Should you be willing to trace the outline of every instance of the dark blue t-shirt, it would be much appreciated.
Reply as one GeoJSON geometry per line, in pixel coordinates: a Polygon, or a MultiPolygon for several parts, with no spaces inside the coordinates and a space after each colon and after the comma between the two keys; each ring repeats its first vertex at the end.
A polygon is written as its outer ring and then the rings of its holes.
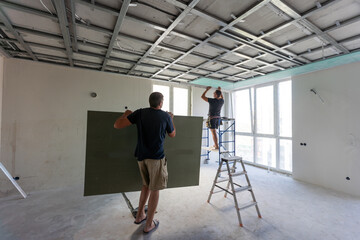
{"type": "Polygon", "coordinates": [[[169,114],[161,110],[157,110],[152,108],[147,108],[143,109],[139,109],[135,111],[127,117],[130,122],[137,125],[138,139],[137,146],[135,152],[135,157],[137,157],[139,161],[146,159],[160,159],[164,158],[164,150],[163,146],[165,138],[166,132],[169,133],[173,132],[174,128],[172,122],[172,120],[169,114]]]}
{"type": "Polygon", "coordinates": [[[208,115],[211,116],[220,116],[221,110],[222,107],[224,103],[224,99],[208,98],[209,107],[209,111],[208,115]]]}

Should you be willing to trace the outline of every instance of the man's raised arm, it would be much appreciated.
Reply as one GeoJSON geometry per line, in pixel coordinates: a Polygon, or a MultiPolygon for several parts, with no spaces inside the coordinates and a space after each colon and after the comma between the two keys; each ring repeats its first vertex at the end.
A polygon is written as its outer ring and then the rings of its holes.
{"type": "Polygon", "coordinates": [[[211,90],[211,86],[208,86],[204,92],[201,97],[204,101],[208,102],[208,98],[205,96],[206,94],[209,90],[210,88],[211,90]]]}
{"type": "Polygon", "coordinates": [[[129,110],[126,110],[124,114],[117,119],[114,124],[114,128],[117,129],[121,129],[131,125],[132,123],[128,120],[127,116],[128,116],[133,112],[129,110]]]}

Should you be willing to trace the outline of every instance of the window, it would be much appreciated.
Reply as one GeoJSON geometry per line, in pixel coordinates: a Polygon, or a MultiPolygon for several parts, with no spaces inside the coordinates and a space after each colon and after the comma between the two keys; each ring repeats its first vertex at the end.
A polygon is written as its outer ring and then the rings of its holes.
{"type": "Polygon", "coordinates": [[[242,157],[245,161],[289,172],[293,171],[292,170],[292,96],[291,81],[289,80],[265,86],[258,86],[241,90],[234,93],[234,99],[236,126],[236,154],[242,157]]]}
{"type": "Polygon", "coordinates": [[[250,101],[250,97],[249,93],[250,93],[249,89],[238,91],[235,94],[235,104],[236,112],[235,110],[236,128],[236,132],[245,132],[250,133],[251,131],[251,120],[250,101]]]}
{"type": "Polygon", "coordinates": [[[153,85],[153,92],[159,92],[163,94],[164,98],[162,109],[162,110],[167,111],[171,110],[170,109],[169,107],[170,105],[170,101],[169,103],[170,97],[170,88],[169,86],[157,85],[153,85]]]}
{"type": "Polygon", "coordinates": [[[188,89],[174,87],[173,90],[173,111],[174,115],[184,115],[184,116],[188,115],[188,89]]]}
{"type": "Polygon", "coordinates": [[[266,87],[257,88],[256,91],[256,128],[258,133],[269,134],[273,134],[274,132],[274,111],[273,90],[273,86],[268,86],[266,87]]]}
{"type": "Polygon", "coordinates": [[[256,161],[254,162],[264,165],[276,168],[276,142],[274,138],[267,138],[257,137],[256,140],[256,161]]]}
{"type": "Polygon", "coordinates": [[[254,152],[253,145],[253,137],[251,136],[246,136],[236,135],[236,152],[242,154],[240,154],[244,161],[253,162],[254,160],[254,155],[253,157],[254,152]]]}

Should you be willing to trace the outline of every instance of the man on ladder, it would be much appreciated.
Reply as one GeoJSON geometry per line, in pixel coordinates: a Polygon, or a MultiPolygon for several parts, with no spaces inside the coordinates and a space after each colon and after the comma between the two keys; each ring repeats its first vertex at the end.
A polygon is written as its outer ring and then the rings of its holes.
{"type": "Polygon", "coordinates": [[[209,103],[209,108],[208,119],[206,123],[212,134],[214,143],[212,150],[217,150],[219,149],[217,133],[216,134],[216,129],[218,129],[220,121],[221,116],[220,115],[222,106],[224,105],[224,99],[221,90],[220,86],[217,89],[213,94],[213,98],[208,98],[205,96],[207,92],[211,89],[211,86],[208,86],[202,95],[201,98],[205,101],[209,103]]]}

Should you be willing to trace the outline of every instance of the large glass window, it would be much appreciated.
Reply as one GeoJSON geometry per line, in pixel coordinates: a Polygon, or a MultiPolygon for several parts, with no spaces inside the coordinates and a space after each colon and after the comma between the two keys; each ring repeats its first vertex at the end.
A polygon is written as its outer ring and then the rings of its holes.
{"type": "Polygon", "coordinates": [[[246,161],[253,162],[254,160],[254,155],[253,157],[254,152],[253,145],[253,138],[252,136],[248,136],[236,135],[236,152],[242,154],[238,154],[246,161]]]}
{"type": "Polygon", "coordinates": [[[291,81],[284,81],[265,86],[258,86],[241,90],[234,93],[236,129],[236,154],[242,157],[246,161],[265,166],[291,172],[292,168],[292,106],[291,81]]]}
{"type": "Polygon", "coordinates": [[[173,102],[174,106],[173,111],[174,115],[184,115],[184,116],[188,115],[188,89],[174,87],[173,90],[173,102]]]}
{"type": "Polygon", "coordinates": [[[249,89],[245,89],[247,90],[236,91],[234,96],[235,98],[235,106],[236,110],[235,112],[236,126],[236,132],[245,132],[250,133],[251,131],[251,120],[250,101],[250,97],[249,93],[250,93],[249,89]]]}
{"type": "Polygon", "coordinates": [[[280,164],[279,168],[288,171],[292,171],[292,140],[280,139],[280,154],[279,161],[280,159],[279,166],[280,164]]]}
{"type": "Polygon", "coordinates": [[[153,85],[153,92],[159,92],[163,94],[164,98],[162,109],[164,111],[168,111],[170,110],[169,105],[170,107],[170,90],[169,86],[157,85],[153,85]]]}
{"type": "Polygon", "coordinates": [[[257,137],[256,140],[256,163],[276,168],[276,142],[274,138],[267,138],[257,137]]]}
{"type": "Polygon", "coordinates": [[[274,108],[273,85],[265,87],[257,88],[256,91],[256,128],[258,133],[267,134],[274,134],[274,108]]]}

